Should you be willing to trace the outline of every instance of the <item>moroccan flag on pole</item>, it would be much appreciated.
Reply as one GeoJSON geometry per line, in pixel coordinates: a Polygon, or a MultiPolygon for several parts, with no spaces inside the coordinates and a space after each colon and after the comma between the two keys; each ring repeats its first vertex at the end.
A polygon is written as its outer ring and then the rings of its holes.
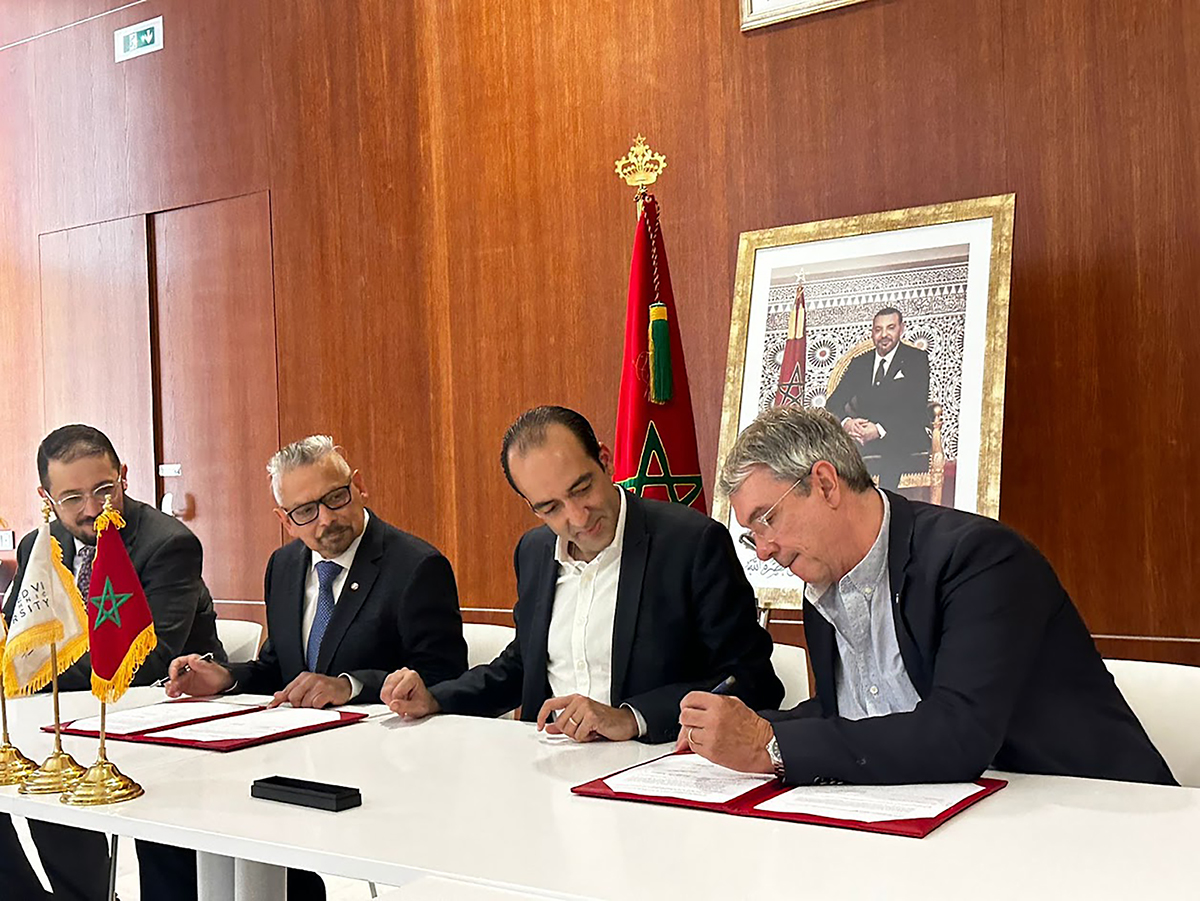
{"type": "Polygon", "coordinates": [[[73,577],[62,561],[62,548],[51,533],[48,522],[42,522],[26,563],[22,584],[15,589],[16,597],[3,655],[5,689],[10,696],[28,694],[38,691],[53,679],[50,645],[55,643],[59,674],[71,666],[88,650],[87,620],[82,601],[73,577]]]}
{"type": "Polygon", "coordinates": [[[693,412],[664,242],[659,229],[659,211],[654,196],[646,193],[637,228],[631,264],[622,372],[615,437],[614,477],[618,484],[640,496],[686,504],[706,512],[697,448],[693,412]]]}
{"type": "Polygon", "coordinates": [[[802,279],[797,288],[793,309],[790,315],[788,336],[784,346],[777,389],[773,406],[804,404],[804,392],[806,364],[805,307],[804,284],[802,279]]]}
{"type": "Polygon", "coordinates": [[[130,686],[134,674],[157,644],[151,613],[145,594],[118,530],[126,525],[121,516],[106,503],[104,511],[96,519],[97,542],[87,606],[91,656],[93,694],[103,702],[116,702],[130,686]]]}

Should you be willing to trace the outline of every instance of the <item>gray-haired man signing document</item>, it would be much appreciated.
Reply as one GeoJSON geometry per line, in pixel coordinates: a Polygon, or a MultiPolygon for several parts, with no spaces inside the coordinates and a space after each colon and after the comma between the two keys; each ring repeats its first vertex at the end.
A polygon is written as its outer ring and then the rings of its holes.
{"type": "Polygon", "coordinates": [[[1074,605],[1043,555],[1011,529],[981,516],[916,502],[875,488],[850,437],[826,411],[789,407],[766,410],[740,435],[723,468],[720,484],[761,559],[773,559],[804,581],[804,625],[818,696],[789,711],[758,715],[736,700],[694,691],[681,701],[681,742],[712,761],[746,772],[777,773],[788,782],[913,783],[973,780],[987,767],[1016,771],[1174,784],[1171,773],[1116,687],[1074,605]]]}

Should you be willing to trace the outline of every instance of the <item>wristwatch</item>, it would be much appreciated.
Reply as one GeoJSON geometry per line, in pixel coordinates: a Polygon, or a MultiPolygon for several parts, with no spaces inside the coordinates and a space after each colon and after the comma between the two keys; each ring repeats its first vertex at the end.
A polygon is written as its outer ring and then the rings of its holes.
{"type": "Polygon", "coordinates": [[[785,772],[784,761],[781,754],[777,738],[773,734],[772,737],[766,746],[766,750],[768,754],[776,777],[783,781],[785,772]]]}

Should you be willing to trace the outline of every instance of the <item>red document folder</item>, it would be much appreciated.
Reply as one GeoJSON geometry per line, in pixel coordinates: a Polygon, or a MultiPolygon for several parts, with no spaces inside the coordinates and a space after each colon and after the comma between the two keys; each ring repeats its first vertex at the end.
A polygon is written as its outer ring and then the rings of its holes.
{"type": "Polygon", "coordinates": [[[707,810],[729,814],[830,826],[918,838],[922,838],[961,811],[1007,785],[1007,781],[987,778],[975,780],[980,790],[933,818],[871,822],[836,819],[813,815],[757,810],[756,806],[793,788],[774,780],[753,789],[727,803],[710,803],[663,797],[617,792],[608,787],[605,780],[618,774],[655,761],[646,762],[572,788],[573,793],[586,796],[654,803],[707,810]]]}
{"type": "MultiPolygon", "coordinates": [[[[221,751],[230,751],[273,742],[292,737],[347,725],[367,718],[367,713],[339,711],[339,720],[320,723],[252,738],[205,741],[195,741],[162,736],[155,734],[189,725],[228,718],[267,709],[264,705],[252,705],[233,711],[205,712],[205,699],[188,699],[163,702],[170,704],[196,704],[198,713],[194,718],[128,734],[106,734],[108,740],[158,744],[221,751]]],[[[98,738],[98,730],[76,729],[71,725],[78,720],[61,724],[61,734],[98,738]]],[[[43,732],[54,732],[53,724],[41,727],[43,732]]]]}

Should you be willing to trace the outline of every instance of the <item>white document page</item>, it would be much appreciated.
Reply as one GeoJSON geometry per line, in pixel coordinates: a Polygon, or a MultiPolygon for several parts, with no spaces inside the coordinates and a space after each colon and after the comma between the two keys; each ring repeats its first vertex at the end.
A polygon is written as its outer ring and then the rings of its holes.
{"type": "MultiPolygon", "coordinates": [[[[107,714],[106,731],[108,735],[127,735],[207,717],[239,712],[245,708],[231,703],[213,701],[181,702],[180,703],[162,702],[146,706],[117,711],[111,711],[107,714]]],[[[73,721],[70,728],[98,731],[100,727],[99,715],[73,721]]]]}
{"type": "Polygon", "coordinates": [[[605,783],[614,791],[654,797],[668,797],[707,803],[726,803],[761,785],[774,779],[773,775],[745,774],[717,765],[696,754],[666,756],[605,779],[605,783]]]}
{"type": "Polygon", "coordinates": [[[340,717],[336,710],[322,710],[302,708],[279,707],[266,710],[257,711],[223,719],[184,726],[155,733],[155,737],[160,737],[200,742],[209,742],[261,738],[310,726],[338,721],[340,717]]]}
{"type": "Polygon", "coordinates": [[[274,698],[274,694],[244,694],[239,693],[221,695],[221,702],[241,706],[266,706],[272,702],[274,698]]]}
{"type": "Polygon", "coordinates": [[[810,815],[869,823],[935,817],[982,789],[974,783],[949,783],[875,786],[846,785],[802,786],[773,797],[757,805],[756,810],[810,815]]]}

